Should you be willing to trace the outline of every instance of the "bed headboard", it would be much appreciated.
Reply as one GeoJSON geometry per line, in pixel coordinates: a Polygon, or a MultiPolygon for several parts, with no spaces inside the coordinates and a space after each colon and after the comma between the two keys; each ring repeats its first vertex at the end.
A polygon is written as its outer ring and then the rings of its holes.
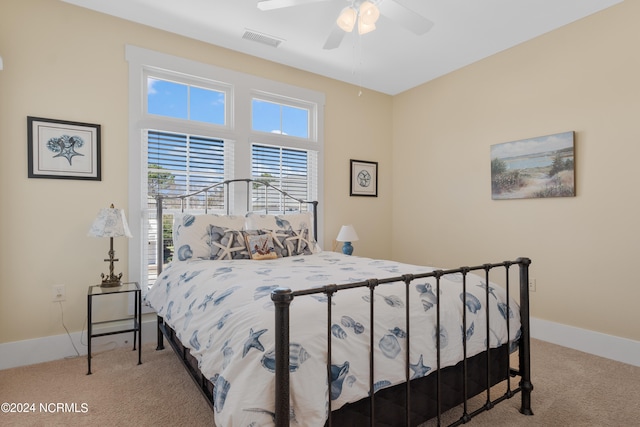
{"type": "Polygon", "coordinates": [[[156,195],[156,209],[157,231],[156,235],[157,251],[157,274],[162,271],[164,263],[163,226],[163,212],[166,201],[170,200],[179,201],[180,211],[184,212],[189,199],[195,197],[199,197],[202,205],[198,208],[206,213],[210,210],[212,200],[217,202],[216,210],[220,211],[219,206],[223,206],[227,215],[239,213],[233,210],[232,193],[233,186],[245,184],[243,193],[245,200],[244,214],[252,210],[252,198],[258,195],[264,195],[265,207],[258,211],[266,213],[280,213],[301,212],[311,210],[313,214],[313,234],[317,237],[317,201],[309,201],[300,199],[270,184],[267,179],[250,179],[246,178],[226,180],[192,192],[176,195],[156,195]],[[276,194],[282,200],[281,209],[270,209],[268,201],[270,194],[276,194]],[[292,205],[297,205],[297,209],[292,209],[292,205]]]}

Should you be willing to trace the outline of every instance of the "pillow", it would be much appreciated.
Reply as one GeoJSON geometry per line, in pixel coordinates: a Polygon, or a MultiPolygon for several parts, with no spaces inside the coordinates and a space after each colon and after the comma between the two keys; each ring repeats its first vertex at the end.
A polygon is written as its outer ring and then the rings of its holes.
{"type": "Polygon", "coordinates": [[[315,246],[315,241],[312,242],[309,237],[311,233],[309,229],[302,229],[298,230],[288,230],[289,236],[286,240],[289,250],[289,256],[305,255],[309,255],[315,252],[311,249],[315,246]]]}
{"type": "Polygon", "coordinates": [[[181,213],[174,215],[173,230],[173,240],[175,255],[174,259],[181,261],[185,261],[189,259],[210,259],[212,255],[211,248],[210,226],[213,225],[230,229],[241,230],[244,225],[244,218],[240,216],[212,215],[213,214],[197,215],[181,213]]]}
{"type": "Polygon", "coordinates": [[[208,259],[216,260],[233,259],[250,259],[250,258],[242,231],[228,229],[214,225],[210,225],[210,256],[208,259]]]}
{"type": "Polygon", "coordinates": [[[308,237],[310,231],[306,229],[296,230],[289,229],[291,230],[262,230],[260,232],[271,236],[273,242],[274,250],[278,257],[284,257],[302,255],[309,255],[313,253],[311,247],[313,246],[308,237]]]}
{"type": "MultiPolygon", "coordinates": [[[[306,238],[311,253],[316,253],[321,251],[316,242],[313,229],[313,214],[310,212],[305,212],[289,214],[271,215],[273,214],[264,214],[253,212],[246,213],[246,229],[251,230],[297,230],[295,231],[307,230],[307,234],[306,238]]],[[[274,239],[274,243],[277,244],[274,239]]]]}
{"type": "Polygon", "coordinates": [[[274,259],[278,257],[278,255],[275,250],[273,238],[268,234],[261,234],[255,235],[249,234],[245,234],[245,238],[251,258],[255,260],[274,259]]]}
{"type": "Polygon", "coordinates": [[[278,258],[287,257],[289,256],[289,249],[286,240],[289,236],[286,230],[261,230],[257,233],[270,235],[272,239],[274,250],[278,258]]]}

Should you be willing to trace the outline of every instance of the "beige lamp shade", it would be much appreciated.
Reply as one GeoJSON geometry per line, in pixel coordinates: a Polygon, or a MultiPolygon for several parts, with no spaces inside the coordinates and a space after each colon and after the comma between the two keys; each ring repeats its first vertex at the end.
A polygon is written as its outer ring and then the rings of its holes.
{"type": "Polygon", "coordinates": [[[132,236],[129,229],[124,210],[114,208],[113,203],[110,208],[104,208],[99,211],[89,231],[88,236],[93,237],[126,237],[131,238],[132,236]]]}

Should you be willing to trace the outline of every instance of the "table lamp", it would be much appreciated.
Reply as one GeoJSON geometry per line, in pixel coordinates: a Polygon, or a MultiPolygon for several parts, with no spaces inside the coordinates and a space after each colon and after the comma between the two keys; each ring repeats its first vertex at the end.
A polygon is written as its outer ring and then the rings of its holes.
{"type": "Polygon", "coordinates": [[[116,209],[112,203],[110,208],[104,208],[99,211],[89,231],[88,236],[93,237],[110,237],[110,249],[108,253],[109,257],[103,261],[109,262],[109,275],[101,274],[102,280],[101,287],[115,287],[121,285],[122,272],[117,277],[114,273],[114,261],[118,261],[114,256],[115,254],[113,246],[113,238],[125,236],[131,238],[132,236],[128,226],[124,211],[121,209],[116,209]]]}
{"type": "Polygon", "coordinates": [[[353,251],[353,247],[351,244],[351,242],[359,240],[357,233],[352,225],[343,225],[341,228],[339,233],[336,239],[339,242],[344,242],[342,249],[342,252],[347,255],[352,255],[353,251]]]}

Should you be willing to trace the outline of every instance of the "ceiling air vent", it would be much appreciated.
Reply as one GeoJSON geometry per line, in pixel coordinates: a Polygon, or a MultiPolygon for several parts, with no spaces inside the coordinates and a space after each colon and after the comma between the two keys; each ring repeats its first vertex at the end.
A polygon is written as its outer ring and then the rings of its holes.
{"type": "Polygon", "coordinates": [[[262,33],[252,30],[247,29],[246,28],[242,38],[245,39],[257,42],[268,45],[274,47],[278,47],[284,40],[262,33]]]}

